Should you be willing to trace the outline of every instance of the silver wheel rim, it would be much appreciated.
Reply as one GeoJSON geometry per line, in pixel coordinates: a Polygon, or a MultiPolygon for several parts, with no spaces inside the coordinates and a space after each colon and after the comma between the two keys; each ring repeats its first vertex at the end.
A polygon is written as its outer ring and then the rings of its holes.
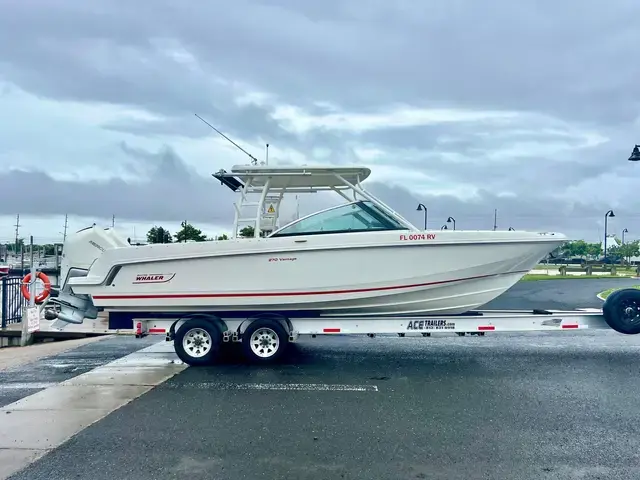
{"type": "Polygon", "coordinates": [[[183,348],[191,357],[198,358],[205,356],[212,349],[212,339],[210,334],[205,330],[201,328],[193,328],[188,331],[183,338],[182,344],[183,348]]]}
{"type": "Polygon", "coordinates": [[[260,358],[268,358],[274,355],[278,351],[279,345],[279,338],[276,332],[270,328],[262,327],[253,332],[250,338],[250,346],[253,353],[260,358]]]}

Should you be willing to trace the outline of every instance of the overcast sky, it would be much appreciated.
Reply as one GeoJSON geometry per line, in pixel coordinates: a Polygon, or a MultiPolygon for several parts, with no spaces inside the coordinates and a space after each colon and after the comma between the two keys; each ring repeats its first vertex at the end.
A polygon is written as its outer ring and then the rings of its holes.
{"type": "MultiPolygon", "coordinates": [[[[261,159],[270,142],[270,163],[365,164],[374,170],[368,187],[420,227],[424,218],[415,208],[419,201],[429,206],[429,228],[438,228],[452,215],[461,229],[493,228],[494,209],[498,209],[498,228],[553,230],[594,241],[602,237],[604,214],[610,208],[616,211],[609,228],[616,233],[628,227],[630,238],[640,238],[640,164],[627,161],[634,143],[640,143],[640,3],[636,0],[610,0],[606,2],[507,1],[347,0],[238,0],[234,2],[78,0],[0,0],[0,242],[12,239],[16,213],[21,213],[21,236],[33,235],[42,242],[60,239],[66,213],[70,216],[70,231],[94,222],[108,225],[115,214],[117,227],[141,237],[154,222],[174,229],[185,218],[212,234],[229,230],[234,195],[212,180],[210,173],[248,160],[194,116],[196,112],[261,159]]],[[[303,213],[317,207],[317,200],[302,199],[303,213]]]]}

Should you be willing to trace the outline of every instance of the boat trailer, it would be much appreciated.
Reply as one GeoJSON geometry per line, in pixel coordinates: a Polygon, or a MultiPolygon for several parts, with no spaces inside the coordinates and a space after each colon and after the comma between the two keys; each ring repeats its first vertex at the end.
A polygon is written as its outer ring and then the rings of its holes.
{"type": "Polygon", "coordinates": [[[559,332],[589,329],[607,330],[612,329],[623,334],[640,334],[640,290],[629,288],[615,291],[605,301],[602,309],[588,309],[569,311],[535,310],[530,311],[496,310],[473,311],[458,315],[410,316],[322,315],[312,318],[290,318],[281,314],[270,312],[254,314],[247,318],[221,318],[213,314],[195,313],[172,319],[150,318],[143,319],[134,317],[134,331],[136,338],[155,334],[166,335],[166,341],[173,341],[176,353],[183,362],[193,366],[207,365],[215,362],[224,343],[239,343],[245,356],[254,363],[269,363],[278,360],[286,351],[288,344],[296,341],[300,335],[366,335],[373,337],[378,334],[417,335],[428,337],[433,334],[447,333],[484,335],[488,332],[559,332]]]}

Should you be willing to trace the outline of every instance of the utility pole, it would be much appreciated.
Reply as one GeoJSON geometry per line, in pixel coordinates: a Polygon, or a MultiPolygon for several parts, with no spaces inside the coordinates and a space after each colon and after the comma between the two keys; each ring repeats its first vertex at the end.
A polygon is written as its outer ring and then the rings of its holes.
{"type": "Polygon", "coordinates": [[[15,236],[14,253],[17,257],[18,249],[19,233],[19,229],[21,225],[19,223],[20,216],[18,213],[17,216],[15,227],[15,236]]]}
{"type": "Polygon", "coordinates": [[[68,225],[68,214],[65,214],[65,220],[63,234],[63,244],[66,240],[66,237],[68,225]]]}
{"type": "Polygon", "coordinates": [[[494,209],[494,223],[493,230],[496,231],[497,229],[497,209],[494,209]]]}
{"type": "Polygon", "coordinates": [[[113,214],[112,217],[112,223],[111,227],[114,228],[115,226],[115,214],[113,214]]]}

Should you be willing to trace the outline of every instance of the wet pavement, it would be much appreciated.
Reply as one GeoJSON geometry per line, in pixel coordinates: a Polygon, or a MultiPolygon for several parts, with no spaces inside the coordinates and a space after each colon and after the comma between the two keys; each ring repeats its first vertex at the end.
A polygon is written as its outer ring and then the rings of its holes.
{"type": "MultiPolygon", "coordinates": [[[[50,386],[0,408],[0,478],[4,478],[20,470],[58,447],[78,433],[127,403],[152,389],[186,368],[182,362],[175,362],[175,354],[167,343],[155,344],[50,386]]],[[[52,478],[66,478],[66,471],[52,478]]]]}
{"type": "MultiPolygon", "coordinates": [[[[333,337],[302,340],[283,363],[270,367],[247,366],[239,356],[231,355],[220,365],[204,368],[188,368],[100,420],[13,477],[14,480],[65,479],[268,479],[640,479],[640,420],[636,414],[640,387],[640,336],[625,336],[612,332],[573,332],[559,334],[533,333],[458,337],[452,333],[429,337],[333,337]]],[[[593,295],[621,281],[577,280],[522,282],[490,308],[536,308],[565,309],[602,306],[593,295]],[[574,297],[566,292],[569,283],[576,287],[574,297]]]]}
{"type": "Polygon", "coordinates": [[[87,372],[157,342],[157,338],[136,339],[128,336],[106,338],[59,354],[42,358],[28,364],[0,371],[0,408],[43,389],[87,372]]]}

